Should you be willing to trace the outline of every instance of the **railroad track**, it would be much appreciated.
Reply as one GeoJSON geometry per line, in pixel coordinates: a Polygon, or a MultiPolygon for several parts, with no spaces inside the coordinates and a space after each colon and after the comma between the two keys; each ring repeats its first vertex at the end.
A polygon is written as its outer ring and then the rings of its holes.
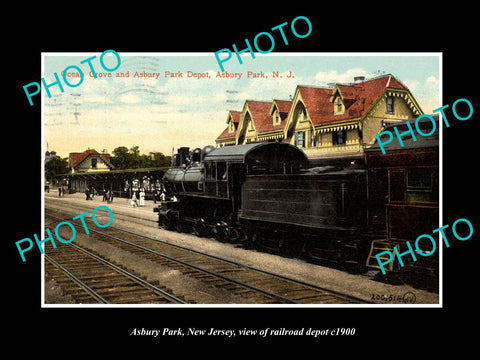
{"type": "Polygon", "coordinates": [[[159,304],[184,303],[186,302],[167,291],[145,281],[132,273],[102,258],[90,251],[72,243],[46,251],[45,257],[46,261],[46,269],[56,280],[61,286],[63,291],[80,303],[127,304],[159,304]]]}
{"type": "MultiPolygon", "coordinates": [[[[47,208],[51,206],[54,206],[56,210],[62,211],[66,213],[75,212],[77,215],[86,211],[92,211],[95,205],[104,205],[108,206],[109,204],[102,202],[101,203],[95,202],[89,202],[85,201],[86,204],[82,205],[71,202],[65,203],[60,202],[56,202],[49,198],[45,198],[45,207],[47,208]]],[[[125,221],[127,220],[131,222],[132,218],[136,224],[148,226],[158,226],[158,215],[152,211],[147,213],[152,216],[150,218],[146,218],[144,213],[140,216],[135,215],[130,212],[115,208],[115,219],[119,219],[125,221]]],[[[127,199],[121,198],[114,204],[118,204],[127,199]]]]}
{"type": "MultiPolygon", "coordinates": [[[[116,228],[112,226],[97,231],[91,221],[86,219],[91,236],[95,236],[95,241],[101,241],[136,255],[143,259],[151,261],[160,266],[171,268],[208,285],[223,289],[245,299],[249,302],[264,304],[347,304],[368,303],[367,301],[319,287],[255,268],[246,265],[152,238],[127,230],[116,228]]],[[[46,219],[53,224],[66,219],[71,215],[52,209],[45,210],[46,219]]],[[[63,245],[52,251],[58,251],[63,245]]]]}

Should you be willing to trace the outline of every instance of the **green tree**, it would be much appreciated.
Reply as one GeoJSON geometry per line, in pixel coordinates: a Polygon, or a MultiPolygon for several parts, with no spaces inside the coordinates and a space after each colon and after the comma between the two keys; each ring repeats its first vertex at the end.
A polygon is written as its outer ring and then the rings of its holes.
{"type": "Polygon", "coordinates": [[[132,154],[130,153],[128,148],[124,146],[122,146],[115,148],[112,153],[114,157],[111,157],[111,161],[113,165],[114,165],[116,169],[126,169],[130,168],[130,165],[132,161],[132,154]]]}
{"type": "Polygon", "coordinates": [[[166,156],[160,152],[154,153],[153,160],[150,155],[140,154],[139,146],[134,146],[129,149],[125,146],[121,146],[114,149],[112,153],[113,155],[111,159],[112,164],[114,165],[116,169],[131,169],[142,168],[161,167],[170,166],[171,156],[166,156]]]}
{"type": "Polygon", "coordinates": [[[64,174],[68,173],[70,171],[68,158],[62,158],[59,156],[55,156],[54,158],[45,163],[45,177],[48,182],[53,183],[55,180],[57,175],[64,174]]]}
{"type": "Polygon", "coordinates": [[[171,165],[171,156],[167,156],[165,155],[161,152],[155,152],[153,155],[154,161],[153,159],[154,167],[167,167],[171,165]]]}

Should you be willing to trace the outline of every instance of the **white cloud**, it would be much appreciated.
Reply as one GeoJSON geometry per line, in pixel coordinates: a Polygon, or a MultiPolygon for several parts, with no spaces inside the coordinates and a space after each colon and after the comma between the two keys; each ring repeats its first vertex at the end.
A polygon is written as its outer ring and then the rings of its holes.
{"type": "Polygon", "coordinates": [[[142,102],[142,99],[139,97],[133,94],[122,94],[119,99],[121,103],[125,103],[130,104],[138,103],[142,102]]]}
{"type": "Polygon", "coordinates": [[[420,82],[416,80],[406,80],[403,82],[412,92],[420,86],[420,82]]]}
{"type": "Polygon", "coordinates": [[[426,78],[425,81],[412,80],[410,79],[404,81],[405,85],[409,88],[419,103],[422,109],[426,113],[432,113],[432,111],[440,106],[440,98],[439,94],[440,86],[440,82],[438,78],[432,75],[426,78]]]}
{"type": "Polygon", "coordinates": [[[315,81],[321,86],[325,86],[331,83],[350,83],[354,81],[354,76],[365,76],[367,79],[374,74],[369,73],[365,70],[361,68],[352,68],[347,70],[347,71],[343,73],[339,73],[335,70],[324,72],[318,72],[315,76],[315,81]]]}
{"type": "Polygon", "coordinates": [[[439,79],[438,79],[434,76],[429,76],[426,80],[426,84],[433,87],[438,87],[439,85],[439,79]]]}

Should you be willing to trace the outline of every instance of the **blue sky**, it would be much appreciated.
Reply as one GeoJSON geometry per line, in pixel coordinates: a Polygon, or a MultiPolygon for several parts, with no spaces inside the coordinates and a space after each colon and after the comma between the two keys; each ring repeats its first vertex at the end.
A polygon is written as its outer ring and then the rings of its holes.
{"type": "MultiPolygon", "coordinates": [[[[354,76],[362,75],[368,78],[390,73],[410,88],[423,110],[427,113],[440,106],[441,68],[441,57],[438,53],[348,54],[303,53],[294,54],[273,52],[265,55],[257,54],[253,60],[248,52],[242,55],[243,64],[239,64],[235,56],[223,64],[227,73],[240,73],[241,79],[216,77],[220,70],[213,53],[174,53],[142,54],[120,53],[121,63],[118,69],[112,72],[112,78],[94,78],[89,75],[90,69],[88,64],[79,62],[93,56],[97,58],[91,61],[97,73],[108,73],[101,66],[99,60],[101,53],[62,54],[52,53],[43,54],[43,75],[48,85],[54,81],[53,72],[59,75],[67,66],[76,65],[84,72],[84,80],[78,87],[70,87],[63,84],[63,94],[56,85],[50,88],[51,99],[42,90],[44,122],[43,143],[64,158],[71,152],[79,152],[89,148],[111,152],[115,147],[122,146],[132,147],[138,145],[141,153],[160,151],[170,155],[172,149],[183,146],[202,147],[212,143],[225,127],[228,110],[241,110],[246,99],[270,101],[274,98],[287,99],[293,95],[297,85],[327,86],[330,82],[351,83],[354,76]],[[187,76],[188,72],[209,74],[207,78],[199,79],[187,76]],[[133,77],[137,73],[159,74],[158,78],[147,78],[133,77]],[[248,77],[248,71],[255,73],[263,72],[268,78],[248,77]],[[170,77],[167,73],[181,73],[183,77],[170,77]],[[117,73],[128,73],[129,77],[116,77],[117,73]],[[278,72],[282,77],[274,78],[272,72],[278,72]]],[[[111,54],[104,57],[105,66],[112,68],[117,63],[111,54]]],[[[78,83],[79,78],[69,78],[72,84],[78,83]]]]}

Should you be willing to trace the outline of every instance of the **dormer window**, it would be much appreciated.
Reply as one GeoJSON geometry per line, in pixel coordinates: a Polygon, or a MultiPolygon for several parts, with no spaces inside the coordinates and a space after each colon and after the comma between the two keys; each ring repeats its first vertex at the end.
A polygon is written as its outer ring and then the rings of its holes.
{"type": "Polygon", "coordinates": [[[277,107],[275,105],[274,108],[273,112],[270,112],[270,114],[272,117],[272,125],[275,126],[279,125],[281,121],[279,111],[277,107]]]}
{"type": "Polygon", "coordinates": [[[394,97],[392,96],[388,96],[386,99],[386,113],[390,114],[394,114],[394,97]]]}
{"type": "Polygon", "coordinates": [[[308,121],[307,115],[306,113],[306,109],[304,108],[303,107],[299,115],[299,122],[303,122],[308,121]]]}
{"type": "Polygon", "coordinates": [[[345,111],[345,107],[343,102],[340,96],[338,96],[335,98],[334,105],[334,115],[339,115],[344,114],[345,111]]]}
{"type": "Polygon", "coordinates": [[[250,119],[249,118],[248,125],[248,130],[250,131],[254,131],[254,125],[252,120],[250,119]]]}
{"type": "Polygon", "coordinates": [[[279,109],[276,109],[273,115],[273,125],[276,126],[281,124],[281,119],[280,114],[278,110],[279,109]]]}

